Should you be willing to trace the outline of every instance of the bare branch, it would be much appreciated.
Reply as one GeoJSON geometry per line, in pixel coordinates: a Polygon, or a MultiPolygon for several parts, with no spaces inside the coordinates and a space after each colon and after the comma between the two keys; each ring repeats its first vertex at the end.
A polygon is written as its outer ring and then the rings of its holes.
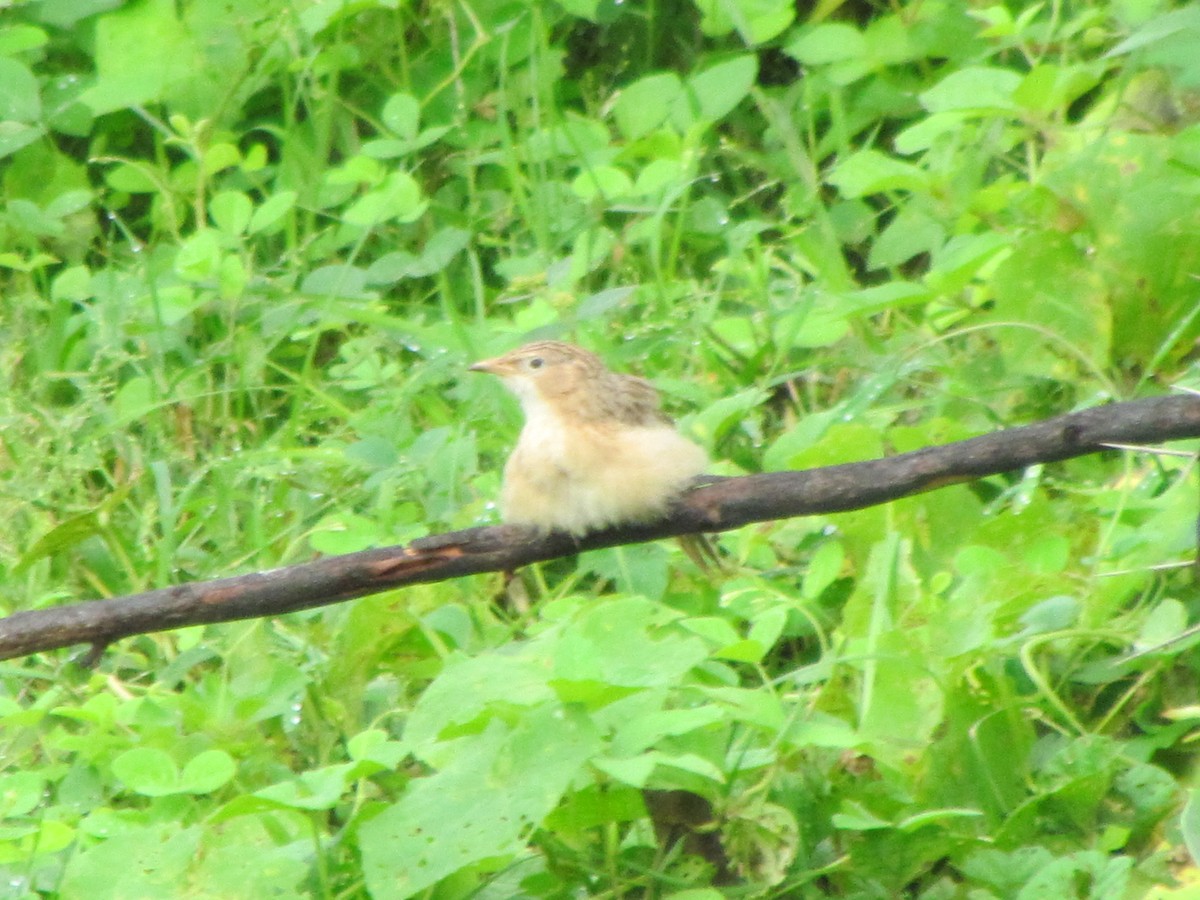
{"type": "Polygon", "coordinates": [[[1112,444],[1139,444],[1200,437],[1200,396],[1183,395],[1117,403],[983,436],[887,458],[805,471],[776,472],[737,478],[706,479],[680,499],[669,518],[657,523],[608,529],[577,540],[563,533],[542,534],[531,528],[508,526],[476,528],[418,539],[410,544],[360,552],[269,571],[159,589],[130,596],[47,609],[18,612],[0,620],[0,660],[77,644],[91,644],[95,655],[115,639],[185,626],[274,615],[334,603],[407,585],[439,581],[470,574],[504,570],[592,549],[698,532],[730,530],[753,522],[861,508],[949,485],[1025,467],[1100,452],[1112,444]]]}

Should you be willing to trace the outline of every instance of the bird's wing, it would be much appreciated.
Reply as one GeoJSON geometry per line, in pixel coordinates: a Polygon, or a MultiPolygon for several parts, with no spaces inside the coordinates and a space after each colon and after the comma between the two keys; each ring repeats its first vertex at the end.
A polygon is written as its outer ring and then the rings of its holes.
{"type": "Polygon", "coordinates": [[[613,418],[627,425],[642,426],[672,424],[672,420],[661,411],[658,392],[650,382],[637,376],[612,374],[619,382],[614,389],[604,393],[612,402],[608,414],[613,418]]]}

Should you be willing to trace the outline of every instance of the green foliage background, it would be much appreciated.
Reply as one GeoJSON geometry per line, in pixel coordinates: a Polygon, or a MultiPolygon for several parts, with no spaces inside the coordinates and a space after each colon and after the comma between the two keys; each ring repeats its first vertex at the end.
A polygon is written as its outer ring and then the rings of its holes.
{"type": "MultiPolygon", "coordinates": [[[[0,450],[0,610],[36,608],[265,568],[493,521],[499,470],[520,418],[497,384],[464,375],[466,363],[538,336],[573,339],[659,384],[671,408],[727,474],[868,459],[1196,381],[1194,344],[1200,330],[1200,8],[1151,0],[1010,3],[709,0],[401,3],[396,0],[17,0],[0,17],[0,450]]],[[[710,580],[667,545],[619,548],[538,569],[533,612],[520,616],[495,604],[497,578],[468,578],[285,617],[145,636],[112,646],[92,671],[55,652],[0,667],[0,896],[637,897],[1198,898],[1199,811],[1184,804],[1195,781],[1198,599],[1189,575],[1150,568],[1193,553],[1197,490],[1190,460],[1116,451],[847,514],[775,523],[721,536],[732,571],[710,580]],[[673,790],[701,798],[702,815],[657,821],[715,835],[725,861],[657,841],[646,806],[673,790]]]]}

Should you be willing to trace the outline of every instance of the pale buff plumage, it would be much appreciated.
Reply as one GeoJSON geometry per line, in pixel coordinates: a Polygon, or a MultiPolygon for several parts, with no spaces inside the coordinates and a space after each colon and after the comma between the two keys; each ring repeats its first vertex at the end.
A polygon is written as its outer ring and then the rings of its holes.
{"type": "Polygon", "coordinates": [[[566,530],[577,535],[617,524],[655,520],[665,514],[671,500],[708,467],[705,451],[680,435],[660,409],[657,390],[642,378],[610,372],[596,355],[573,345],[553,340],[529,344],[505,355],[473,364],[471,370],[497,374],[519,399],[525,416],[524,428],[505,467],[501,506],[505,522],[566,530]]]}

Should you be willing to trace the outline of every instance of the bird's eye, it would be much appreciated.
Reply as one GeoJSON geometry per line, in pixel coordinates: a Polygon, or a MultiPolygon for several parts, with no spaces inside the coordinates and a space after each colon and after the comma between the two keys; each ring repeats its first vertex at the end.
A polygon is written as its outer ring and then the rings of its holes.
{"type": "Polygon", "coordinates": [[[529,362],[530,368],[535,369],[541,368],[544,363],[543,358],[539,357],[533,357],[529,362]]]}

